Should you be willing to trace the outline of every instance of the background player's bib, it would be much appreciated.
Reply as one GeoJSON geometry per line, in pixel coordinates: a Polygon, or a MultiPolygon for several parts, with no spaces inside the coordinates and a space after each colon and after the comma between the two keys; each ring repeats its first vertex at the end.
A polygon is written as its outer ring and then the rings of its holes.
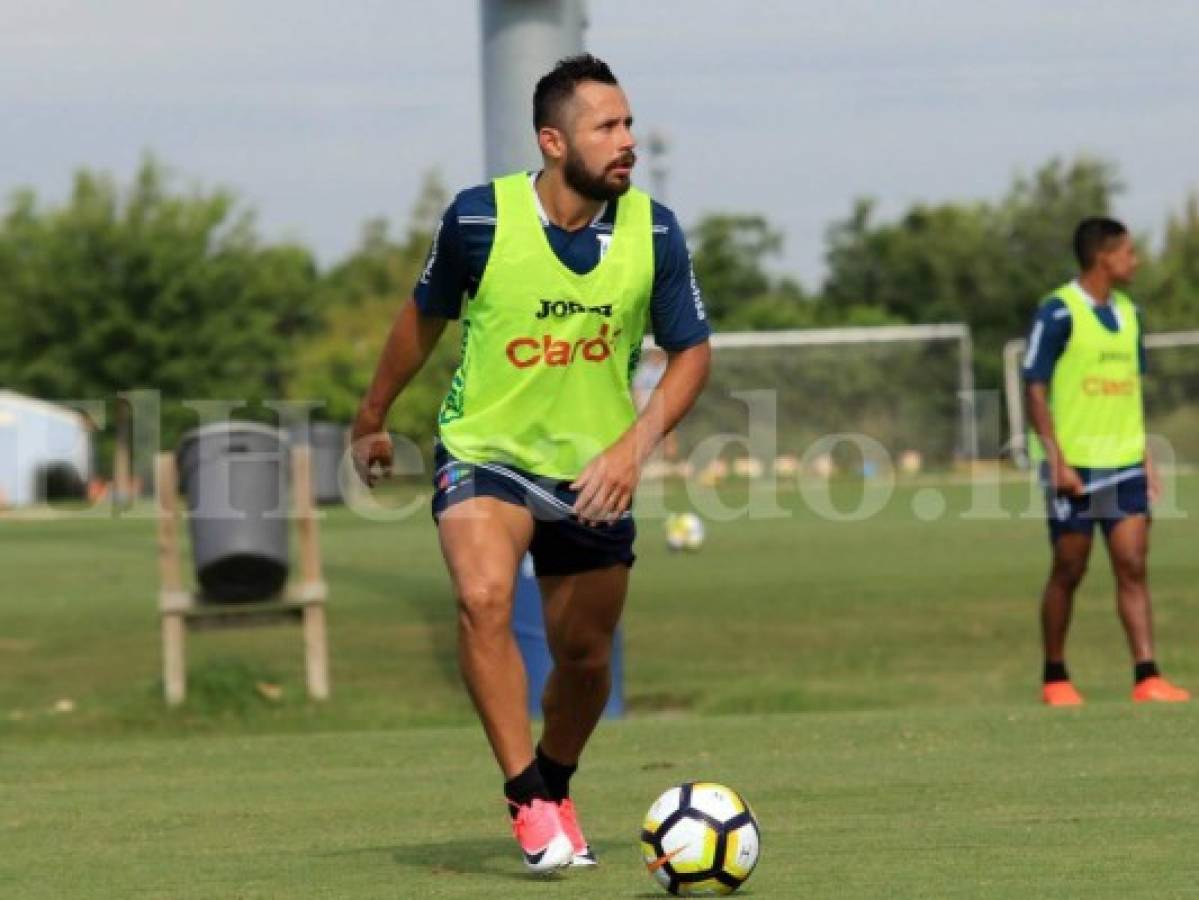
{"type": "MultiPolygon", "coordinates": [[[[1053,293],[1067,305],[1071,315],[1071,336],[1054,369],[1048,395],[1057,439],[1068,465],[1089,468],[1116,468],[1135,464],[1144,460],[1145,438],[1138,351],[1139,325],[1134,305],[1125,295],[1115,291],[1111,300],[1121,326],[1115,333],[1102,325],[1079,288],[1072,282],[1053,293]]],[[[1038,441],[1030,443],[1036,458],[1044,458],[1038,441]]]]}

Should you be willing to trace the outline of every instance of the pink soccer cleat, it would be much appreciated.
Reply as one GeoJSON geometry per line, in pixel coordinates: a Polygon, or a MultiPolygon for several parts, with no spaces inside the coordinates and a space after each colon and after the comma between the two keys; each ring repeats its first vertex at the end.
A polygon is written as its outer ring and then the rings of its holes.
{"type": "Polygon", "coordinates": [[[571,799],[567,798],[558,803],[559,817],[564,831],[572,843],[572,858],[570,863],[571,867],[585,867],[598,865],[598,861],[581,831],[578,821],[576,809],[571,799]]]}
{"type": "Polygon", "coordinates": [[[528,803],[516,807],[517,813],[512,823],[513,832],[521,848],[524,864],[528,871],[540,874],[549,873],[571,864],[573,853],[573,845],[563,828],[557,805],[550,801],[535,799],[528,803]]]}

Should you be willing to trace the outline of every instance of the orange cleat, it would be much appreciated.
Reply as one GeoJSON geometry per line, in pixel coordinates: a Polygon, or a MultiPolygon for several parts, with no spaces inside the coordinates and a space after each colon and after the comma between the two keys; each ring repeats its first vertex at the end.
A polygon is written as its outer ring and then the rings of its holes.
{"type": "Polygon", "coordinates": [[[1044,683],[1042,687],[1042,700],[1047,705],[1056,707],[1079,706],[1084,704],[1083,698],[1069,680],[1044,683]]]}
{"type": "Polygon", "coordinates": [[[1132,700],[1139,703],[1148,702],[1166,702],[1170,703],[1190,701],[1190,692],[1172,684],[1162,677],[1151,677],[1143,680],[1134,686],[1132,693],[1132,700]]]}

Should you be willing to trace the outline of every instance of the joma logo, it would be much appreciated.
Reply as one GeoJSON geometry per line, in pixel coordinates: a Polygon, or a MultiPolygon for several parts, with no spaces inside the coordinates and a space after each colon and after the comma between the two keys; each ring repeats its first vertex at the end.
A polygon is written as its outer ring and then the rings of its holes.
{"type": "Polygon", "coordinates": [[[588,306],[576,301],[540,299],[540,310],[534,316],[538,319],[544,319],[549,317],[562,318],[573,315],[584,314],[593,314],[605,317],[611,317],[613,309],[613,304],[592,305],[588,306]]]}

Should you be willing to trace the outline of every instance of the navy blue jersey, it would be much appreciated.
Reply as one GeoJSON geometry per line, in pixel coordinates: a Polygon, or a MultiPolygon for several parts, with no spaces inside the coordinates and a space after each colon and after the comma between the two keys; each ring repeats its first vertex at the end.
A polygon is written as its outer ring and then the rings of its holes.
{"type": "MultiPolygon", "coordinates": [[[[1041,305],[1036,313],[1028,340],[1028,346],[1023,365],[1023,375],[1026,382],[1049,383],[1058,360],[1064,351],[1072,332],[1071,312],[1060,298],[1054,297],[1041,305]]],[[[1091,302],[1091,309],[1104,327],[1111,332],[1118,332],[1126,323],[1119,322],[1114,306],[1091,302]]],[[[1139,331],[1138,350],[1139,365],[1142,375],[1147,371],[1147,364],[1139,308],[1136,323],[1127,323],[1130,328],[1135,324],[1139,331]]]]}
{"type": "MultiPolygon", "coordinates": [[[[497,209],[493,184],[488,183],[461,191],[446,210],[433,241],[425,267],[412,293],[419,309],[426,315],[455,319],[460,316],[464,296],[473,297],[481,281],[495,237],[497,209]]],[[[652,221],[654,256],[654,276],[650,308],[651,326],[657,345],[668,351],[682,350],[708,339],[710,332],[699,287],[694,277],[685,237],[672,211],[660,204],[652,201],[652,221]]],[[[608,203],[590,224],[573,232],[554,225],[543,213],[542,222],[553,251],[569,269],[584,275],[599,263],[613,230],[618,199],[608,203]]]]}

